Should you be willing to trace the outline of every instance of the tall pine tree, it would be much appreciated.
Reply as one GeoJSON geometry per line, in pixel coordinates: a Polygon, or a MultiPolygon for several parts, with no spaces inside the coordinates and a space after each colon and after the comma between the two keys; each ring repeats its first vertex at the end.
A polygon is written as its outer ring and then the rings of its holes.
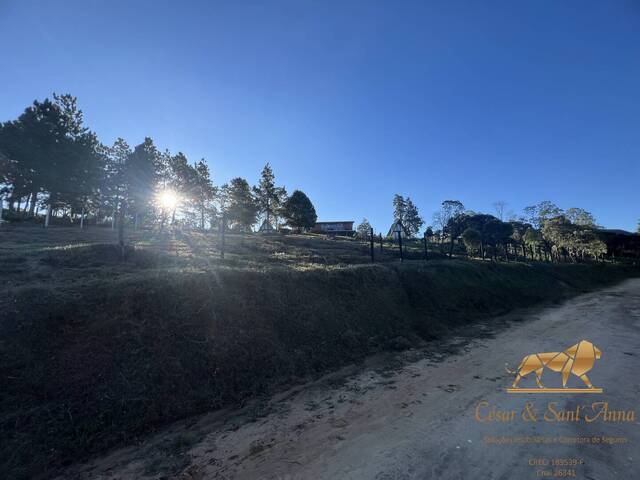
{"type": "Polygon", "coordinates": [[[280,196],[278,191],[278,187],[275,186],[275,176],[268,162],[263,169],[261,175],[260,183],[253,189],[258,208],[258,212],[263,215],[268,226],[272,228],[271,219],[275,217],[280,206],[280,196]]]}
{"type": "Polygon", "coordinates": [[[258,206],[247,181],[239,177],[231,180],[226,191],[227,198],[226,217],[233,227],[246,232],[256,223],[256,218],[258,210],[258,206]]]}

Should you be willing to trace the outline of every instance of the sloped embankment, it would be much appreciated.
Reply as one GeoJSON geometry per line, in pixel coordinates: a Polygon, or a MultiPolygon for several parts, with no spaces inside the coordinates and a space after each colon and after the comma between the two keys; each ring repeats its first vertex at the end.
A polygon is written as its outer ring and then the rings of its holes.
{"type": "Polygon", "coordinates": [[[3,478],[29,478],[44,474],[45,468],[75,461],[82,457],[132,440],[135,436],[164,423],[263,393],[283,382],[335,368],[380,350],[407,347],[423,339],[440,335],[452,326],[602,286],[638,273],[629,268],[597,265],[534,265],[447,261],[389,266],[374,265],[298,272],[286,269],[261,272],[230,270],[185,274],[151,271],[139,276],[85,284],[79,287],[25,287],[5,293],[0,299],[0,373],[2,388],[0,399],[0,470],[3,478]]]}

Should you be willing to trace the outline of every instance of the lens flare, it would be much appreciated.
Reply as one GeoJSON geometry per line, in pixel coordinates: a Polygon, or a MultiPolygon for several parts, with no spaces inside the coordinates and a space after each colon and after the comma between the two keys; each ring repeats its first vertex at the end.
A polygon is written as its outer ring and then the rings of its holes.
{"type": "Polygon", "coordinates": [[[158,196],[158,202],[160,206],[168,210],[170,210],[174,208],[178,202],[178,198],[175,192],[171,190],[165,190],[160,192],[158,196]]]}

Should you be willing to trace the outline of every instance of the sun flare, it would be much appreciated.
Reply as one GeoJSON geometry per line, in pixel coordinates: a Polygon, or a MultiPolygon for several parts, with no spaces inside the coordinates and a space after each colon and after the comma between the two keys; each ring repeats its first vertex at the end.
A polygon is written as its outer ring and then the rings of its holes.
{"type": "Polygon", "coordinates": [[[158,202],[160,206],[164,208],[169,210],[174,208],[178,202],[178,198],[175,192],[171,190],[165,190],[160,192],[158,196],[158,202]]]}

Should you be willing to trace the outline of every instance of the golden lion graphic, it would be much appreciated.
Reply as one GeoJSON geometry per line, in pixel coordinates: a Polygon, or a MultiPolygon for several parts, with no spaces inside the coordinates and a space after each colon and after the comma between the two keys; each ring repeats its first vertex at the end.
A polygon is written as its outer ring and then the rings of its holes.
{"type": "Polygon", "coordinates": [[[586,374],[592,369],[596,359],[601,359],[601,351],[590,342],[586,340],[583,340],[562,352],[555,352],[531,354],[524,357],[516,371],[510,371],[507,364],[506,368],[507,372],[516,375],[512,388],[516,389],[521,379],[532,372],[535,372],[537,386],[542,389],[546,388],[541,384],[541,378],[544,368],[546,367],[556,372],[562,372],[562,380],[563,388],[567,388],[566,386],[570,373],[572,373],[580,378],[589,389],[595,389],[586,374]]]}

